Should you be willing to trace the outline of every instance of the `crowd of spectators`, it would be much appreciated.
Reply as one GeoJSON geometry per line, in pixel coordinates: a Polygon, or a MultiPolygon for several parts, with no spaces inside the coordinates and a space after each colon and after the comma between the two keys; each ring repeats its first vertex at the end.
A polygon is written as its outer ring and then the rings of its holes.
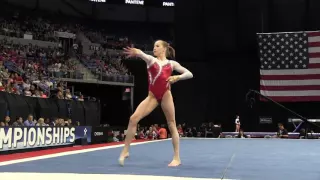
{"type": "Polygon", "coordinates": [[[122,63],[123,55],[119,53],[108,53],[108,51],[104,49],[104,50],[99,51],[95,51],[93,54],[89,55],[83,55],[79,57],[83,63],[84,64],[85,64],[87,68],[91,70],[92,73],[98,76],[98,79],[105,81],[110,81],[125,82],[132,81],[130,72],[129,71],[127,67],[122,63]]]}
{"type": "MultiPolygon", "coordinates": [[[[101,28],[97,28],[84,23],[80,25],[76,22],[68,21],[58,16],[51,16],[40,11],[32,11],[22,8],[17,8],[13,6],[0,7],[0,91],[32,97],[45,98],[54,97],[59,99],[76,100],[83,101],[84,98],[82,94],[75,96],[65,84],[58,79],[63,78],[68,78],[83,79],[83,74],[85,71],[80,63],[82,63],[98,80],[124,82],[132,81],[133,79],[129,71],[122,62],[123,56],[117,51],[127,46],[134,46],[144,50],[148,49],[146,44],[152,45],[152,38],[141,31],[135,31],[140,33],[140,36],[133,36],[137,33],[124,33],[123,28],[119,26],[110,26],[106,32],[101,28]],[[70,49],[66,49],[66,45],[61,38],[59,38],[55,32],[67,32],[77,34],[84,34],[91,42],[101,44],[100,49],[95,51],[91,54],[86,54],[77,52],[78,60],[75,56],[71,57],[70,49]],[[45,46],[37,44],[39,41],[44,42],[45,46]],[[145,36],[149,39],[138,39],[145,36]],[[35,44],[33,40],[39,40],[35,44]],[[30,41],[19,41],[21,39],[30,41]],[[120,28],[121,33],[117,33],[120,28]]],[[[77,43],[81,44],[81,40],[75,39],[67,45],[73,46],[77,43]]]]}
{"type": "Polygon", "coordinates": [[[1,12],[0,13],[0,34],[11,37],[22,38],[26,35],[32,35],[32,39],[37,40],[52,42],[57,42],[58,38],[54,35],[54,31],[60,31],[64,32],[77,33],[77,25],[71,25],[58,18],[53,18],[56,16],[49,16],[51,15],[42,11],[34,11],[27,9],[7,4],[6,3],[5,7],[0,7],[1,12]],[[51,19],[45,17],[47,16],[51,19]]]}
{"type": "MultiPolygon", "coordinates": [[[[46,48],[39,47],[31,44],[27,45],[15,44],[13,42],[3,38],[0,42],[0,90],[5,92],[34,97],[40,97],[45,98],[55,96],[60,99],[70,99],[70,89],[66,88],[63,84],[53,78],[62,77],[71,72],[74,72],[76,67],[72,61],[68,59],[66,59],[61,49],[48,47],[46,48]],[[52,92],[58,92],[53,94],[52,92]]],[[[84,99],[80,97],[79,100],[84,99]]]]}
{"type": "Polygon", "coordinates": [[[26,38],[23,36],[27,34],[32,35],[31,39],[58,43],[59,47],[38,47],[32,44],[27,45],[13,44],[16,47],[10,47],[18,49],[21,56],[26,56],[29,60],[33,57],[38,59],[35,61],[30,61],[24,67],[20,67],[23,63],[20,61],[16,69],[22,71],[23,68],[30,76],[34,76],[36,71],[40,72],[50,77],[54,77],[61,78],[65,77],[79,79],[83,79],[84,74],[80,72],[86,72],[79,66],[77,67],[76,63],[69,60],[66,56],[70,55],[70,51],[77,43],[81,44],[80,40],[75,40],[70,43],[68,49],[62,44],[62,40],[55,36],[55,32],[67,32],[75,34],[81,32],[86,35],[92,42],[101,44],[99,51],[89,54],[77,53],[81,55],[81,61],[86,65],[91,64],[91,66],[85,66],[97,76],[95,76],[98,80],[109,81],[125,81],[126,77],[117,78],[120,76],[128,76],[128,69],[124,67],[118,57],[113,57],[102,53],[112,49],[121,49],[131,44],[130,43],[128,37],[123,37],[109,36],[102,30],[94,30],[84,27],[86,26],[75,23],[62,23],[57,20],[53,21],[35,16],[39,14],[33,12],[29,15],[26,10],[15,11],[11,8],[0,13],[3,17],[0,16],[0,35],[7,37],[26,38]]]}
{"type": "MultiPolygon", "coordinates": [[[[187,123],[179,124],[177,125],[177,129],[180,137],[187,137],[192,138],[192,137],[196,138],[205,137],[224,138],[224,136],[222,132],[221,124],[219,124],[215,125],[215,124],[211,122],[209,123],[203,123],[199,126],[189,126],[185,124],[187,123]]],[[[135,139],[151,140],[166,139],[171,137],[171,135],[167,125],[163,124],[159,125],[158,124],[154,124],[150,126],[145,126],[143,127],[138,124],[137,133],[136,131],[135,139]]],[[[113,136],[113,141],[117,142],[119,141],[123,141],[125,137],[125,133],[120,133],[118,134],[114,133],[113,136]]],[[[248,137],[243,134],[243,131],[241,131],[238,136],[243,138],[248,137]]]]}
{"type": "Polygon", "coordinates": [[[16,116],[15,121],[11,121],[11,120],[10,116],[6,116],[3,121],[0,121],[0,127],[9,126],[15,127],[28,126],[54,126],[58,127],[71,126],[80,126],[80,124],[78,121],[74,122],[69,118],[52,118],[54,119],[40,117],[38,120],[31,114],[25,119],[22,117],[17,117],[16,116]]]}

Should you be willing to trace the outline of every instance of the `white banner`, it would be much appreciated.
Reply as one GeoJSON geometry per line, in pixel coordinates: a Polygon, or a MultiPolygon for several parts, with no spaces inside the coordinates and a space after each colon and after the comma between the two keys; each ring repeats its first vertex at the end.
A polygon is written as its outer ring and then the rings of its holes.
{"type": "Polygon", "coordinates": [[[144,0],[125,0],[125,4],[129,4],[138,5],[144,5],[144,0]]]}
{"type": "Polygon", "coordinates": [[[75,39],[76,37],[76,35],[72,33],[64,32],[62,32],[54,31],[54,35],[57,37],[64,38],[68,38],[75,39]]]}
{"type": "Polygon", "coordinates": [[[53,146],[65,145],[74,144],[76,139],[75,131],[75,127],[4,127],[0,127],[0,151],[4,151],[22,149],[33,148],[53,146]]]}

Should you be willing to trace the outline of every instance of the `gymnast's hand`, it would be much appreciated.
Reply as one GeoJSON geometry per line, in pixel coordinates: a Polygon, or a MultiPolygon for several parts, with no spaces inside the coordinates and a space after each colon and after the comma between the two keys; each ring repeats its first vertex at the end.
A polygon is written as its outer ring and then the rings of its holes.
{"type": "Polygon", "coordinates": [[[129,58],[134,57],[140,54],[141,54],[142,51],[138,49],[129,47],[125,48],[123,48],[124,52],[124,53],[126,56],[126,58],[129,58]]]}
{"type": "Polygon", "coordinates": [[[174,75],[176,76],[171,76],[167,79],[167,83],[168,81],[171,85],[172,84],[176,82],[180,79],[180,76],[178,75],[174,75]]]}

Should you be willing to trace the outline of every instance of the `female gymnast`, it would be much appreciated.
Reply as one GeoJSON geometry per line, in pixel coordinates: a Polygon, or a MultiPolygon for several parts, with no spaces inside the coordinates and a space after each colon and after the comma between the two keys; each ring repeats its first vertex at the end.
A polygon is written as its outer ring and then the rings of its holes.
{"type": "Polygon", "coordinates": [[[132,140],[136,132],[138,122],[143,118],[148,115],[160,104],[163,111],[165,115],[167,122],[172,138],[173,147],[174,151],[174,155],[173,159],[168,166],[179,166],[181,163],[179,151],[179,136],[176,125],[175,114],[175,110],[174,106],[173,99],[170,89],[171,85],[172,84],[180,80],[184,80],[192,78],[193,74],[188,70],[182,66],[177,62],[172,60],[168,60],[167,57],[175,57],[175,50],[166,42],[162,40],[155,41],[153,52],[155,57],[146,54],[140,50],[135,48],[124,48],[124,53],[128,58],[132,57],[136,57],[140,58],[145,61],[147,65],[149,86],[149,92],[147,97],[139,104],[137,108],[133,114],[130,118],[127,130],[125,141],[125,145],[120,155],[119,160],[119,164],[123,166],[125,158],[129,157],[129,147],[132,140]],[[180,73],[180,75],[170,76],[174,70],[180,73]]]}
{"type": "Polygon", "coordinates": [[[237,114],[235,122],[236,129],[235,127],[235,132],[240,132],[240,124],[241,126],[240,119],[240,118],[237,114]]]}

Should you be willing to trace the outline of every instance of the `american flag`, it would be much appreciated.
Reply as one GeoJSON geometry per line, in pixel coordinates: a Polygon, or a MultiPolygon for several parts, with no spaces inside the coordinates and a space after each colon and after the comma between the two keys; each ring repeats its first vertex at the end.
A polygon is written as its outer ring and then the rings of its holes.
{"type": "Polygon", "coordinates": [[[291,32],[289,33],[268,33],[258,34],[258,39],[260,63],[260,93],[278,102],[292,102],[315,101],[320,101],[320,32],[291,32]]]}

